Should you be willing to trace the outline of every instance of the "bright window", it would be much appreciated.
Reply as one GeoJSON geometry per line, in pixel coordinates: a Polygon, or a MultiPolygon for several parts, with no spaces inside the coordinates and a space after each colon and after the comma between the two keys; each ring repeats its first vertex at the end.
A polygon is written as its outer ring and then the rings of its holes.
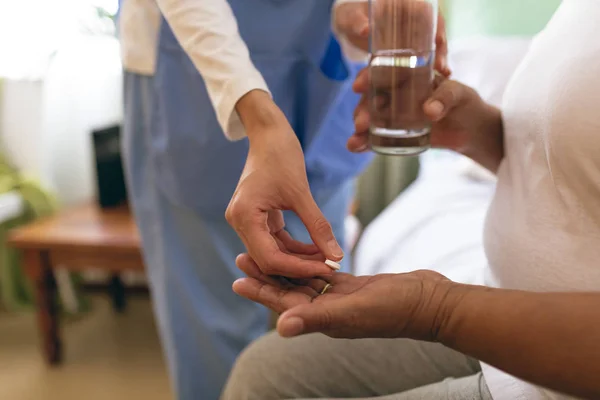
{"type": "Polygon", "coordinates": [[[118,0],[0,0],[0,77],[25,78],[35,78],[43,76],[51,55],[65,43],[77,35],[110,31],[110,19],[100,17],[97,11],[98,6],[110,14],[116,13],[118,5],[118,0]]]}

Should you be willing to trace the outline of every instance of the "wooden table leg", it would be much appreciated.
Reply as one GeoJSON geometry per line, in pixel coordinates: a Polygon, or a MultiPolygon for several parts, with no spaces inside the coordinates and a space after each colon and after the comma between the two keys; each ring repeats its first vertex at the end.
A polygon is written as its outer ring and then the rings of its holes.
{"type": "Polygon", "coordinates": [[[121,313],[125,311],[126,305],[126,298],[125,287],[123,282],[119,274],[114,274],[111,278],[109,285],[109,290],[112,300],[113,308],[116,312],[121,313]]]}
{"type": "Polygon", "coordinates": [[[55,365],[61,362],[62,357],[61,344],[59,336],[59,317],[57,299],[57,288],[52,269],[49,256],[47,252],[30,250],[25,252],[24,257],[24,266],[28,276],[32,281],[35,292],[37,311],[39,329],[42,336],[44,355],[47,363],[51,365],[55,365]]]}

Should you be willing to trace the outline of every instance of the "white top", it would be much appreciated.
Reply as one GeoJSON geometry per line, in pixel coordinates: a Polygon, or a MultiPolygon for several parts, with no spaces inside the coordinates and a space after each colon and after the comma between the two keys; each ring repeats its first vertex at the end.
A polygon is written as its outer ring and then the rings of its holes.
{"type": "MultiPolygon", "coordinates": [[[[506,156],[498,172],[497,191],[487,218],[484,242],[489,263],[487,282],[496,287],[537,291],[600,291],[600,166],[600,61],[599,23],[600,19],[600,0],[564,0],[554,17],[543,32],[534,40],[529,53],[517,71],[505,94],[503,105],[506,156]]],[[[490,367],[483,365],[485,378],[495,400],[527,400],[568,398],[523,382],[490,367]]]]}
{"type": "MultiPolygon", "coordinates": [[[[234,107],[239,99],[252,90],[258,89],[268,92],[267,84],[252,62],[246,45],[239,34],[237,22],[228,2],[223,0],[125,0],[121,11],[120,22],[120,33],[124,68],[129,71],[151,76],[155,70],[157,43],[161,12],[169,22],[174,34],[202,76],[221,127],[230,140],[237,140],[245,137],[245,130],[234,107]]],[[[356,58],[357,53],[349,50],[349,44],[341,37],[342,48],[356,58]]],[[[365,0],[336,0],[336,5],[340,3],[365,0]]]]}

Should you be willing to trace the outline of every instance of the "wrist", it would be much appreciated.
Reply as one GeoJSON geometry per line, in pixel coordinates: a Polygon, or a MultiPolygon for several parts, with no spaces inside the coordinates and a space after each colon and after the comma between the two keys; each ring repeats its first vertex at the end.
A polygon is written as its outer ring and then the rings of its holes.
{"type": "MultiPolygon", "coordinates": [[[[481,286],[476,286],[453,283],[448,289],[446,297],[440,307],[440,311],[436,317],[436,341],[450,348],[454,348],[461,339],[461,334],[464,330],[463,327],[469,324],[473,318],[477,319],[480,311],[481,306],[485,307],[485,301],[482,305],[481,295],[491,289],[481,286]]],[[[485,308],[481,311],[485,312],[485,308]]]]}
{"type": "MultiPolygon", "coordinates": [[[[412,274],[414,274],[420,277],[419,282],[415,281],[408,297],[409,299],[408,304],[413,303],[414,307],[408,315],[408,319],[400,319],[406,321],[404,328],[398,333],[397,337],[406,337],[417,340],[436,342],[440,341],[446,328],[448,319],[451,317],[456,306],[460,301],[462,286],[464,286],[451,281],[432,271],[418,271],[412,274]]],[[[404,280],[405,294],[409,287],[404,280]]]]}
{"type": "Polygon", "coordinates": [[[475,126],[471,134],[471,140],[469,140],[469,145],[464,148],[461,153],[477,162],[495,174],[504,154],[504,127],[501,113],[499,109],[483,102],[483,108],[478,122],[475,126]]]}
{"type": "Polygon", "coordinates": [[[251,140],[262,132],[277,125],[284,117],[281,111],[273,101],[269,94],[262,90],[256,89],[249,92],[240,98],[236,105],[236,109],[241,121],[245,128],[249,139],[251,140]]]}

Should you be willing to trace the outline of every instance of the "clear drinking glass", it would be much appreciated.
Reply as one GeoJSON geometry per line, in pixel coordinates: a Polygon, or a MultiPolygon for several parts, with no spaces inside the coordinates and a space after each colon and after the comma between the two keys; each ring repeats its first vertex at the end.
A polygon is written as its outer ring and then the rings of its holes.
{"type": "Polygon", "coordinates": [[[415,155],[428,149],[431,126],[423,111],[423,105],[432,93],[434,74],[433,70],[435,57],[435,36],[437,27],[438,7],[438,0],[370,0],[370,15],[371,33],[370,42],[372,58],[369,65],[370,83],[369,103],[371,119],[370,136],[371,149],[379,153],[391,155],[415,155]]]}

